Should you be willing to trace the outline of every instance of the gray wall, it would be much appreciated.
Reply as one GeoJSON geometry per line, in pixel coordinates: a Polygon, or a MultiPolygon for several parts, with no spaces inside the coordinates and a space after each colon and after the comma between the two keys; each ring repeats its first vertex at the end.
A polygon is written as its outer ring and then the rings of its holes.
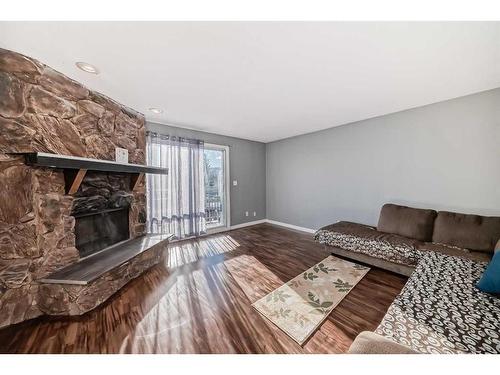
{"type": "Polygon", "coordinates": [[[313,229],[340,220],[347,220],[376,225],[381,204],[388,202],[490,215],[500,215],[500,88],[485,92],[325,130],[267,144],[267,218],[313,229]]]}
{"type": "Polygon", "coordinates": [[[256,220],[264,219],[266,214],[266,169],[265,144],[236,138],[159,124],[153,123],[146,123],[149,130],[169,135],[200,139],[208,143],[230,146],[229,156],[230,158],[230,172],[231,184],[230,189],[231,225],[235,225],[256,220]],[[238,180],[238,186],[232,186],[232,180],[238,180]],[[245,211],[249,211],[249,216],[245,217],[245,211]],[[258,216],[252,215],[255,210],[258,216]]]}

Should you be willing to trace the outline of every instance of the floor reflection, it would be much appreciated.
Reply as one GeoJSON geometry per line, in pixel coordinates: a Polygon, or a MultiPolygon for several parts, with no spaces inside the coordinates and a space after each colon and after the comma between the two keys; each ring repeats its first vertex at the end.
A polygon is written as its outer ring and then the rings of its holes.
{"type": "Polygon", "coordinates": [[[228,234],[223,234],[199,239],[195,242],[189,241],[181,241],[170,244],[166,261],[166,266],[169,268],[174,268],[195,262],[201,259],[223,254],[231,252],[237,249],[241,245],[228,234]]]}

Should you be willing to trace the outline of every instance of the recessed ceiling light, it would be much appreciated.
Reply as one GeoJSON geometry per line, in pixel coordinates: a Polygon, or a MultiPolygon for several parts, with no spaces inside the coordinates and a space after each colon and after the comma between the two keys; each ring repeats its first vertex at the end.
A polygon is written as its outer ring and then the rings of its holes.
{"type": "Polygon", "coordinates": [[[88,73],[94,74],[98,74],[99,72],[99,70],[94,66],[88,63],[84,62],[76,62],[75,65],[80,69],[88,73]]]}
{"type": "Polygon", "coordinates": [[[163,110],[156,108],[149,108],[149,112],[150,111],[156,114],[160,114],[164,111],[163,110]]]}

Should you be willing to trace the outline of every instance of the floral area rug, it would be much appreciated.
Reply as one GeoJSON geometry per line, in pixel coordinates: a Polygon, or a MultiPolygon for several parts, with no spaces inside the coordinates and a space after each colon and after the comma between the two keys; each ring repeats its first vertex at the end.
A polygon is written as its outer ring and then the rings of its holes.
{"type": "Polygon", "coordinates": [[[364,266],[347,261],[330,255],[325,259],[259,300],[252,304],[253,307],[301,345],[305,342],[330,313],[366,274],[370,269],[364,266]]]}

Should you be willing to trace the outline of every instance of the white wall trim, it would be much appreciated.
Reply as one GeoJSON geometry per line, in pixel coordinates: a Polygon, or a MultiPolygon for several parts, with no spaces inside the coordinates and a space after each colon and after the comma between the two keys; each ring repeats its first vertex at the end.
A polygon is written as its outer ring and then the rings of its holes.
{"type": "MultiPolygon", "coordinates": [[[[223,227],[217,228],[209,233],[202,234],[198,237],[204,237],[209,235],[214,234],[225,232],[232,230],[243,228],[260,224],[267,223],[275,225],[308,233],[315,233],[316,230],[308,228],[298,226],[282,222],[266,219],[259,220],[243,223],[228,227],[223,227]]],[[[170,242],[173,242],[171,243],[195,238],[197,237],[189,237],[178,240],[174,240],[170,242]]]]}
{"type": "Polygon", "coordinates": [[[238,224],[230,227],[229,230],[237,229],[241,228],[255,225],[260,224],[267,222],[267,219],[261,219],[263,220],[258,220],[244,223],[238,224]]]}
{"type": "Polygon", "coordinates": [[[278,221],[266,219],[250,221],[248,223],[244,223],[233,225],[232,224],[229,228],[227,227],[216,228],[206,235],[219,233],[226,232],[230,230],[243,228],[247,227],[251,227],[253,225],[268,223],[282,227],[297,230],[302,232],[311,233],[315,233],[316,229],[307,228],[296,225],[285,223],[278,221]]]}
{"type": "Polygon", "coordinates": [[[288,228],[292,229],[309,233],[314,233],[317,231],[314,229],[312,229],[295,225],[277,221],[266,219],[265,221],[270,224],[272,224],[288,228]]]}
{"type": "Polygon", "coordinates": [[[222,227],[211,230],[206,230],[209,234],[221,232],[231,229],[231,203],[230,193],[231,189],[230,178],[230,158],[229,153],[230,149],[228,145],[222,145],[205,142],[205,148],[219,150],[224,150],[224,173],[225,177],[224,186],[225,213],[226,221],[226,225],[222,227]]]}
{"type": "Polygon", "coordinates": [[[315,233],[316,231],[315,229],[307,228],[287,223],[266,219],[261,219],[263,220],[258,220],[240,224],[236,225],[230,227],[229,230],[237,229],[264,223],[267,223],[292,229],[305,232],[308,233],[315,233]]]}
{"type": "Polygon", "coordinates": [[[221,227],[215,228],[208,233],[209,232],[196,236],[187,237],[180,239],[172,240],[168,243],[173,243],[191,239],[201,238],[215,234],[226,232],[230,231],[230,230],[242,228],[259,224],[266,223],[268,219],[261,219],[263,220],[259,220],[243,223],[228,227],[221,227]]]}

